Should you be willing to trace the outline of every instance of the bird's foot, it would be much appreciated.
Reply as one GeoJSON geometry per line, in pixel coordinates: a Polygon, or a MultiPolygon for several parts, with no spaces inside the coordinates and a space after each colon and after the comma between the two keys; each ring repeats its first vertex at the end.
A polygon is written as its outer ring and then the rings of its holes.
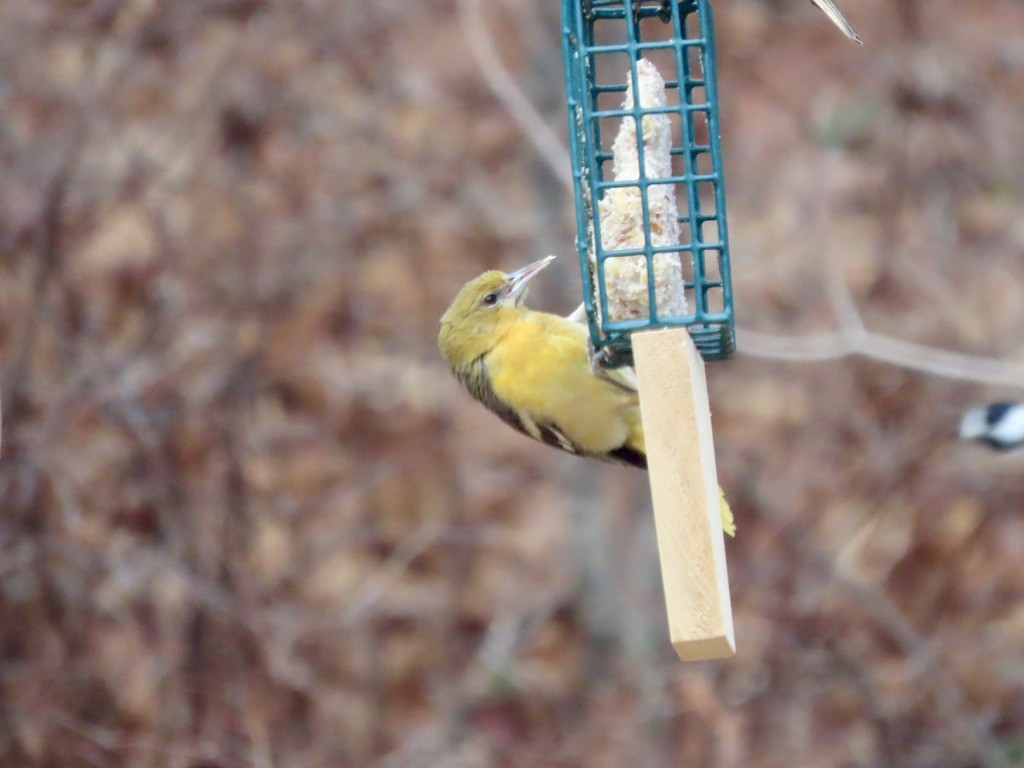
{"type": "Polygon", "coordinates": [[[608,358],[608,349],[596,350],[592,339],[588,339],[588,350],[591,372],[598,378],[628,392],[633,392],[634,390],[620,381],[611,374],[605,364],[608,358]]]}

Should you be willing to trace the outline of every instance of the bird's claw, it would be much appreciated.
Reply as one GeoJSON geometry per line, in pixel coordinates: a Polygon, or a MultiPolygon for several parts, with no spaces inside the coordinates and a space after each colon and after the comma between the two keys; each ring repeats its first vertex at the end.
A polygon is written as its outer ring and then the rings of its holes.
{"type": "Polygon", "coordinates": [[[634,391],[631,387],[627,386],[612,376],[605,364],[608,359],[608,349],[596,350],[592,339],[588,339],[588,353],[591,371],[596,377],[628,392],[634,391]]]}

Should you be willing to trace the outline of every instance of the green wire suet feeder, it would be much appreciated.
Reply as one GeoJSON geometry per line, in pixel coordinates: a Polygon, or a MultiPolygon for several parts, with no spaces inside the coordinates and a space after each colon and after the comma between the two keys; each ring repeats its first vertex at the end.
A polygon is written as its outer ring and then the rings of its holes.
{"type": "Polygon", "coordinates": [[[615,367],[633,363],[632,332],[658,328],[686,327],[705,361],[723,360],[734,352],[735,340],[726,210],[721,157],[712,10],[709,0],[563,0],[562,13],[566,86],[578,232],[577,243],[584,286],[584,301],[592,342],[604,366],[615,367]],[[615,159],[610,146],[611,128],[625,117],[635,121],[637,134],[647,138],[642,127],[650,115],[666,115],[672,124],[671,163],[662,176],[649,177],[644,142],[635,142],[640,157],[637,178],[615,179],[610,172],[615,159]],[[631,187],[636,190],[642,209],[642,241],[618,248],[603,241],[601,217],[595,213],[611,190],[631,187]],[[610,314],[608,268],[612,261],[628,257],[646,259],[646,315],[620,319],[610,314]],[[678,201],[679,241],[662,244],[653,243],[648,190],[673,185],[678,201]],[[686,300],[685,309],[660,307],[655,284],[655,260],[663,254],[679,254],[686,300]],[[665,105],[648,106],[638,97],[624,107],[624,97],[638,79],[638,61],[649,59],[664,79],[665,105]]]}

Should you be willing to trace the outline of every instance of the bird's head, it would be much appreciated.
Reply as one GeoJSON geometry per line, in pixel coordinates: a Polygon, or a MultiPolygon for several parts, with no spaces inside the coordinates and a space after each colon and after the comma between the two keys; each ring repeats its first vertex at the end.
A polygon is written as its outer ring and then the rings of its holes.
{"type": "Polygon", "coordinates": [[[489,350],[523,311],[522,305],[530,280],[556,257],[549,256],[508,274],[495,270],[489,271],[472,280],[461,289],[440,320],[439,348],[453,369],[468,365],[489,350]]]}

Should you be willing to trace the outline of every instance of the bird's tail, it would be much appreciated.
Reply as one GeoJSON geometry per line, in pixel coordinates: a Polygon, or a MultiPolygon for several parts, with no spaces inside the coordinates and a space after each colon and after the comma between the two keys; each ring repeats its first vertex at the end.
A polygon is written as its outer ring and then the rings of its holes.
{"type": "Polygon", "coordinates": [[[732,537],[736,536],[736,526],[733,514],[729,505],[725,497],[724,490],[720,488],[720,511],[723,530],[726,534],[732,537]]]}
{"type": "MultiPolygon", "coordinates": [[[[614,460],[640,468],[647,469],[647,460],[642,429],[642,425],[638,423],[629,441],[621,448],[610,453],[609,457],[614,460]]],[[[719,486],[719,501],[721,521],[723,530],[728,536],[735,537],[737,528],[734,517],[730,507],[725,497],[724,490],[719,486]]]]}

